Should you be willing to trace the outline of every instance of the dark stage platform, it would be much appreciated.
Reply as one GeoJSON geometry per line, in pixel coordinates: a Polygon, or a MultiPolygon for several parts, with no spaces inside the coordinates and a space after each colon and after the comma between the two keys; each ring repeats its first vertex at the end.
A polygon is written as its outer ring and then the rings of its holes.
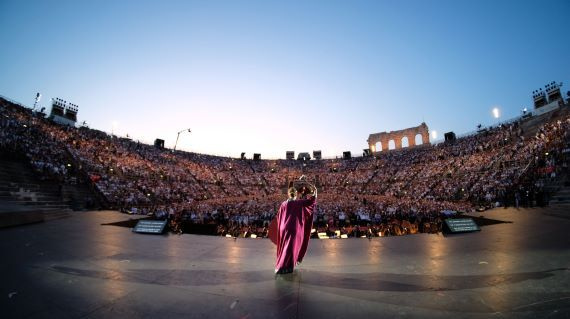
{"type": "Polygon", "coordinates": [[[570,221],[565,210],[541,209],[496,209],[482,214],[486,217],[513,222],[482,227],[482,232],[449,236],[423,234],[389,238],[311,240],[305,263],[292,274],[275,277],[273,270],[275,248],[268,239],[237,239],[192,235],[145,235],[133,233],[127,228],[100,224],[129,219],[127,215],[108,211],[71,213],[71,217],[38,224],[0,230],[0,245],[2,249],[0,304],[1,318],[566,318],[570,317],[570,221]]]}

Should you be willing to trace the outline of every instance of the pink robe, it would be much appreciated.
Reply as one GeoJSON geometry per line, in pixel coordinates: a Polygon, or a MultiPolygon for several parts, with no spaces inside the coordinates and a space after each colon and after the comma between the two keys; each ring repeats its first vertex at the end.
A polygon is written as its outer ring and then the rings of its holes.
{"type": "Polygon", "coordinates": [[[310,232],[312,225],[312,215],[316,206],[316,197],[311,197],[310,199],[292,200],[284,201],[280,206],[276,217],[277,225],[277,257],[275,269],[280,270],[292,271],[295,265],[298,261],[302,261],[307,249],[310,236],[310,232]]]}

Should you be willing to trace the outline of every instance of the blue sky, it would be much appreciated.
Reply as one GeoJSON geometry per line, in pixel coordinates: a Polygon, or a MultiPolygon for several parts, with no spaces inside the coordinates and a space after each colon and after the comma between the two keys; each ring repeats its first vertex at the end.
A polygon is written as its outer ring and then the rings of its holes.
{"type": "MultiPolygon", "coordinates": [[[[522,107],[532,107],[531,92],[551,81],[568,82],[570,43],[569,39],[570,1],[302,1],[0,1],[0,94],[31,106],[36,92],[43,94],[42,106],[48,106],[50,97],[60,97],[79,105],[79,120],[104,131],[118,133],[148,142],[160,137],[172,148],[178,131],[191,127],[193,133],[181,135],[178,148],[205,153],[238,156],[241,151],[262,153],[262,158],[283,158],[286,150],[303,151],[322,150],[324,156],[336,156],[347,150],[360,154],[370,133],[400,129],[418,125],[423,121],[441,137],[447,130],[460,134],[474,130],[477,124],[493,124],[492,107],[500,107],[502,120],[519,115],[522,107]]],[[[563,92],[570,90],[564,83],[563,92]]]]}

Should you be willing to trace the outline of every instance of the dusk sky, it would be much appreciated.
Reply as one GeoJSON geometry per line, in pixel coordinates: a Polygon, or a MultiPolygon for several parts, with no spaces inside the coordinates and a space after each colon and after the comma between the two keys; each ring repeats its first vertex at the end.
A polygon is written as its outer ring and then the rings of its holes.
{"type": "Polygon", "coordinates": [[[326,158],[339,155],[348,150],[360,155],[370,133],[403,129],[424,122],[442,138],[444,132],[455,131],[458,135],[475,130],[477,124],[489,125],[496,123],[490,110],[500,108],[500,121],[520,115],[523,107],[532,108],[532,91],[552,81],[564,82],[563,92],[570,90],[570,1],[282,1],[0,1],[0,94],[29,106],[33,105],[36,91],[42,94],[41,106],[50,107],[50,98],[59,97],[79,105],[79,121],[101,130],[115,133],[150,143],[156,138],[165,139],[167,147],[173,147],[178,131],[191,127],[192,133],[181,134],[178,148],[190,151],[238,157],[241,152],[262,154],[262,158],[284,158],[287,149],[297,152],[321,150],[326,158]]]}

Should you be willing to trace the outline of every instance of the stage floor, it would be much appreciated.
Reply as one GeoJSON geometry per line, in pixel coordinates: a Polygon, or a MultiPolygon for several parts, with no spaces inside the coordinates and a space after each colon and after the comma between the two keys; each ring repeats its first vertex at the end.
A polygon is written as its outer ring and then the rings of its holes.
{"type": "Polygon", "coordinates": [[[311,240],[305,261],[293,274],[276,277],[273,272],[275,247],[268,239],[238,239],[193,235],[145,235],[132,233],[128,228],[100,225],[127,219],[131,216],[109,211],[71,213],[71,217],[38,224],[0,230],[0,245],[3,256],[0,268],[0,310],[3,318],[351,318],[570,318],[570,220],[563,211],[556,216],[546,215],[553,209],[496,209],[478,215],[511,222],[483,227],[481,232],[449,236],[423,234],[388,238],[311,240]]]}

